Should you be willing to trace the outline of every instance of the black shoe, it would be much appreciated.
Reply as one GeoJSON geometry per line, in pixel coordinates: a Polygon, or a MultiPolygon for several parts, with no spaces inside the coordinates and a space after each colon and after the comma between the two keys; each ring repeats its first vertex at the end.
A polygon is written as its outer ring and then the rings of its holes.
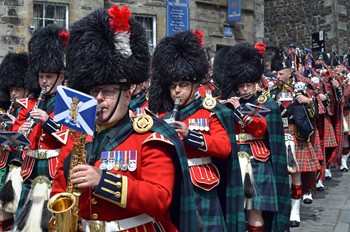
{"type": "Polygon", "coordinates": [[[307,198],[303,200],[304,204],[312,204],[313,200],[308,198],[307,198]]]}
{"type": "Polygon", "coordinates": [[[348,172],[348,169],[346,168],[341,168],[340,170],[343,172],[348,172]]]}
{"type": "Polygon", "coordinates": [[[324,191],[324,187],[317,187],[316,190],[319,191],[324,191]]]}
{"type": "Polygon", "coordinates": [[[293,227],[299,227],[300,226],[300,222],[296,221],[290,221],[290,226],[293,227]]]}

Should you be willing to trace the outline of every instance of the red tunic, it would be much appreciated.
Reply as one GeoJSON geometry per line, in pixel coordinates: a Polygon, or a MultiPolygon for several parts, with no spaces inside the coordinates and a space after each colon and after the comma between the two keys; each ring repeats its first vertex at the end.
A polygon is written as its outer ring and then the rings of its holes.
{"type": "MultiPolygon", "coordinates": [[[[93,190],[89,188],[83,189],[83,193],[80,198],[80,203],[79,205],[81,218],[88,220],[113,221],[124,219],[142,214],[146,214],[161,222],[166,231],[178,231],[171,222],[170,215],[168,208],[171,202],[174,185],[175,171],[171,157],[175,152],[173,147],[167,139],[158,134],[149,132],[144,134],[140,134],[134,133],[118,146],[112,149],[115,151],[137,151],[137,167],[135,171],[125,171],[114,169],[107,171],[116,175],[120,174],[122,177],[121,203],[111,198],[97,194],[97,189],[102,190],[99,186],[103,186],[105,181],[101,177],[100,184],[93,190]]],[[[59,157],[58,169],[55,177],[51,195],[66,191],[67,183],[64,174],[64,161],[71,149],[69,146],[61,150],[59,157]]],[[[93,165],[100,168],[100,159],[93,165]]]]}
{"type": "MultiPolygon", "coordinates": [[[[35,150],[39,149],[50,150],[60,149],[62,147],[63,143],[56,139],[52,134],[48,132],[43,129],[43,124],[40,120],[36,125],[34,125],[30,133],[29,132],[28,140],[32,143],[29,147],[30,150],[35,150]]],[[[26,117],[33,108],[37,101],[37,99],[30,99],[28,102],[28,108],[26,109],[22,108],[18,114],[18,118],[15,122],[13,126],[12,131],[18,131],[19,127],[26,121],[26,117]]],[[[24,150],[22,158],[23,156],[22,169],[21,174],[24,180],[29,177],[33,170],[35,162],[35,158],[26,156],[27,150],[24,150]]],[[[50,177],[53,178],[56,169],[57,163],[57,157],[52,157],[54,158],[47,159],[49,168],[50,177]]],[[[51,119],[54,117],[54,112],[51,112],[49,115],[51,119]]]]}
{"type": "Polygon", "coordinates": [[[191,145],[185,143],[185,147],[187,156],[187,158],[198,158],[210,156],[215,156],[220,158],[224,158],[228,157],[231,151],[231,145],[230,140],[226,131],[216,116],[209,111],[205,109],[201,109],[183,121],[189,127],[189,119],[199,119],[197,118],[209,119],[209,131],[199,130],[204,136],[205,144],[206,148],[205,151],[197,148],[191,145]]]}

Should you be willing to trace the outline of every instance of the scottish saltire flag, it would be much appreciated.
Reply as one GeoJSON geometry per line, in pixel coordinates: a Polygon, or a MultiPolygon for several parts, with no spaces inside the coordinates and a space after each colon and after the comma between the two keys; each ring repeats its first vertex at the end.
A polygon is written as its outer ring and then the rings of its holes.
{"type": "Polygon", "coordinates": [[[250,103],[246,103],[243,107],[242,112],[243,114],[247,114],[251,116],[262,117],[260,118],[266,117],[266,116],[271,110],[268,109],[263,107],[260,107],[256,105],[250,103]]]}
{"type": "Polygon", "coordinates": [[[58,86],[56,96],[55,111],[54,120],[58,123],[65,125],[72,129],[91,135],[93,135],[94,131],[95,121],[97,106],[97,102],[95,98],[91,96],[76,90],[63,86],[58,86]]]}
{"type": "Polygon", "coordinates": [[[21,146],[27,146],[31,145],[31,143],[22,133],[16,132],[0,132],[0,144],[4,146],[5,145],[18,147],[21,146]]]}

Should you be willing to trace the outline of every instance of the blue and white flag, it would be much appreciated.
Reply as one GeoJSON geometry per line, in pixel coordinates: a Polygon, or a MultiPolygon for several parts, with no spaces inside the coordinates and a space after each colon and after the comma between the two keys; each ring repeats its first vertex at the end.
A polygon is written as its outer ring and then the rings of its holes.
{"type": "Polygon", "coordinates": [[[8,145],[9,146],[19,147],[20,146],[27,146],[31,145],[31,143],[22,133],[16,132],[0,132],[0,144],[4,146],[8,145]]]}
{"type": "Polygon", "coordinates": [[[258,106],[250,103],[246,103],[243,107],[242,112],[243,114],[247,114],[251,116],[260,117],[262,118],[266,116],[271,110],[267,108],[261,107],[258,106]]]}
{"type": "Polygon", "coordinates": [[[73,89],[63,86],[58,86],[57,89],[55,108],[54,116],[54,120],[58,123],[65,125],[75,130],[91,135],[93,135],[94,131],[95,121],[97,106],[97,101],[94,97],[73,89]]]}

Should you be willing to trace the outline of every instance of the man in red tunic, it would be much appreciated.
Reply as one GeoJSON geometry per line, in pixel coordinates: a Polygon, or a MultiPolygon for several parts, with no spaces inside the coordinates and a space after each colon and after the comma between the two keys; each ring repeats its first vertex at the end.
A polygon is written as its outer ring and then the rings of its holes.
{"type": "MultiPolygon", "coordinates": [[[[59,155],[58,171],[55,177],[49,206],[55,205],[55,199],[60,197],[60,193],[67,191],[71,193],[79,188],[82,193],[75,208],[79,210],[80,229],[84,231],[154,231],[198,231],[194,208],[182,212],[182,206],[191,205],[194,197],[188,197],[189,201],[183,201],[179,194],[187,194],[192,192],[188,173],[183,173],[184,168],[183,153],[183,147],[180,140],[170,126],[158,119],[145,114],[130,118],[128,113],[131,96],[130,85],[146,82],[150,58],[148,45],[144,29],[135,19],[131,17],[131,13],[127,7],[120,8],[115,4],[109,9],[99,9],[75,23],[71,29],[69,43],[67,49],[67,76],[69,86],[78,90],[86,92],[96,98],[100,111],[96,118],[96,132],[92,140],[76,153],[70,154],[71,146],[67,146],[59,155]],[[87,164],[78,164],[71,161],[77,158],[84,163],[82,156],[86,149],[87,164]],[[67,190],[67,186],[73,186],[73,190],[67,190]]],[[[68,222],[60,221],[56,219],[56,227],[68,222]]],[[[78,146],[74,142],[73,147],[78,146]]]]}

